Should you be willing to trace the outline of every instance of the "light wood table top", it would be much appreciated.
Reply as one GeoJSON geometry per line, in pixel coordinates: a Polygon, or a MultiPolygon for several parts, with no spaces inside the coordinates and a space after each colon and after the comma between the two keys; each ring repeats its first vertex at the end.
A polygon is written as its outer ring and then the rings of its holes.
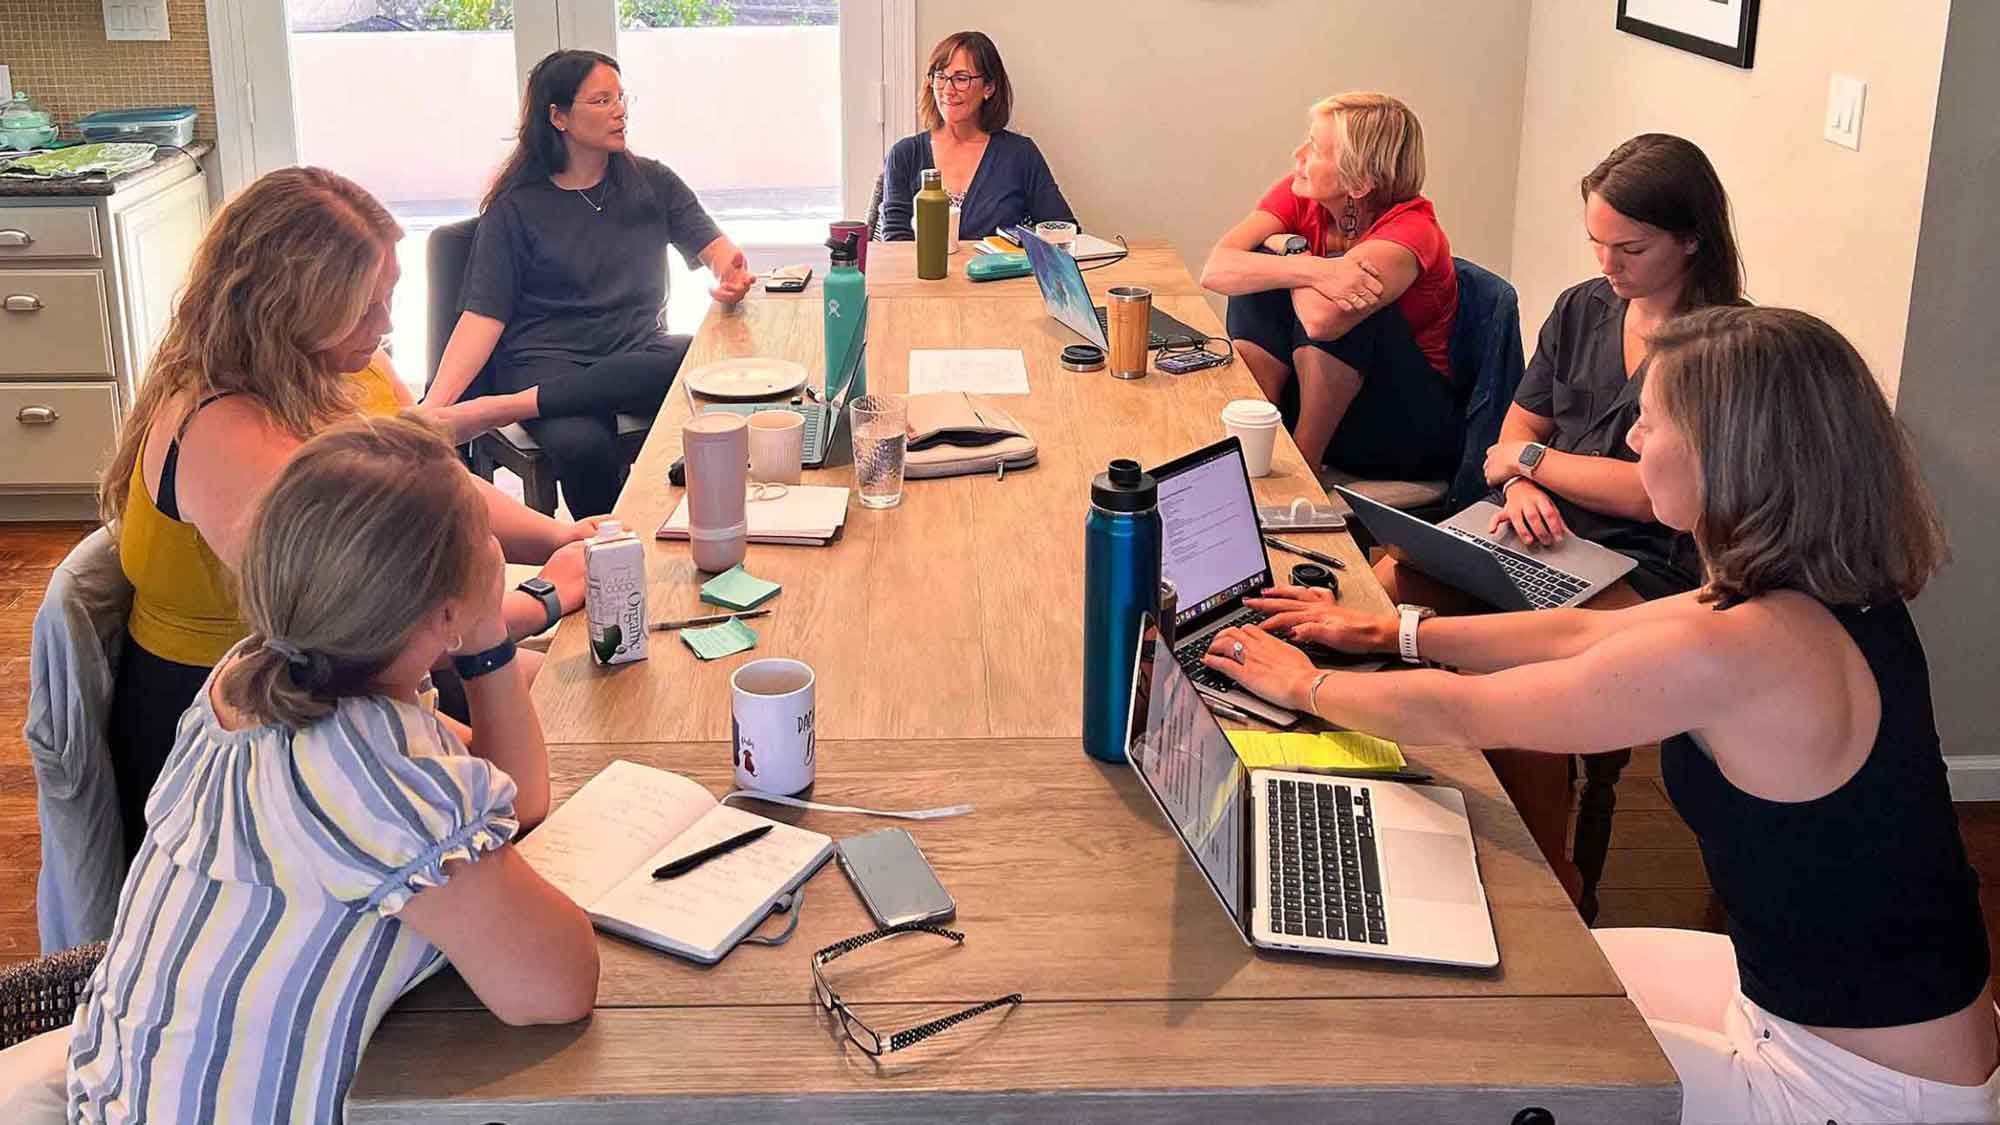
{"type": "MultiPolygon", "coordinates": [[[[1039,467],[1010,474],[907,482],[901,506],[876,512],[851,502],[844,536],[827,548],[750,544],[745,568],[786,588],[756,626],[757,649],[704,664],[671,634],[653,635],[649,660],[607,669],[591,662],[582,614],[562,622],[533,689],[548,741],[568,743],[721,739],[729,733],[728,675],[753,658],[783,653],[814,666],[821,686],[820,731],[828,739],[890,738],[1079,737],[1081,732],[1083,532],[1090,478],[1118,456],[1154,465],[1223,437],[1219,411],[1228,400],[1257,394],[1241,362],[1180,377],[1155,372],[1133,382],[1066,371],[1057,358],[1072,335],[1045,315],[1039,299],[877,299],[871,303],[868,378],[871,391],[903,391],[911,347],[1009,347],[1023,350],[1032,393],[1005,402],[1041,447],[1039,467]]],[[[711,312],[686,359],[687,367],[742,354],[784,356],[823,373],[819,308],[805,301],[752,302],[733,313],[711,312]]],[[[615,512],[644,536],[663,523],[683,494],[665,483],[688,407],[684,394],[669,395],[615,512]]],[[[656,620],[705,612],[686,543],[649,543],[649,611],[656,620]]],[[[1348,560],[1341,593],[1346,604],[1387,612],[1390,606],[1346,533],[1298,535],[1306,544],[1348,560]]],[[[1326,498],[1289,441],[1280,435],[1272,475],[1252,482],[1261,504],[1326,498]]],[[[1196,327],[1220,331],[1201,297],[1168,297],[1160,306],[1196,327]]],[[[850,467],[806,473],[807,483],[853,484],[850,467]]],[[[1274,552],[1274,569],[1283,576],[1292,559],[1274,552]]]]}
{"type": "MultiPolygon", "coordinates": [[[[810,952],[874,927],[845,878],[825,868],[808,882],[791,944],[740,948],[706,968],[605,936],[597,1013],[577,1026],[505,1029],[449,971],[412,992],[378,1028],[349,1099],[353,1122],[927,1121],[959,1117],[1124,1122],[1290,1119],[1492,1123],[1538,1105],[1565,1121],[1673,1122],[1679,1115],[1675,1077],[1478,752],[1413,749],[1411,758],[1466,794],[1502,960],[1491,972],[1270,953],[1247,948],[1129,769],[1092,762],[1080,750],[1082,534],[1090,477],[1120,455],[1154,465],[1221,437],[1220,407],[1257,392],[1242,365],[1127,382],[1060,369],[1057,353],[1076,338],[1047,317],[1036,290],[900,279],[910,247],[871,246],[870,389],[905,391],[910,348],[1021,348],[1033,393],[1006,403],[1040,443],[1040,466],[1010,475],[909,482],[898,509],[850,509],[845,537],[825,548],[751,545],[746,568],[785,585],[752,653],[703,664],[670,635],[655,635],[649,660],[610,670],[591,664],[579,615],[562,624],[532,692],[549,739],[558,798],[619,757],[677,771],[719,792],[729,787],[727,676],[749,658],[784,654],[813,664],[820,686],[817,800],[883,809],[974,803],[970,816],[913,823],[758,805],[758,811],[842,837],[889,824],[909,827],[957,899],[964,946],[851,967],[838,986],[879,1028],[896,1029],[1017,990],[1027,1002],[878,1063],[847,1044],[811,999],[810,952]]],[[[789,357],[824,377],[818,302],[753,299],[734,311],[710,310],[686,363],[753,354],[789,357]]],[[[689,402],[670,395],[615,512],[644,536],[664,521],[681,494],[664,483],[689,402]]],[[[655,619],[700,611],[687,545],[648,540],[649,607],[655,619]]],[[[1384,612],[1389,604],[1347,535],[1316,533],[1306,544],[1345,559],[1343,602],[1384,612]]],[[[1281,433],[1271,476],[1252,483],[1261,504],[1325,496],[1281,433]]],[[[1178,260],[1158,263],[1160,307],[1197,328],[1221,331],[1178,260]]],[[[1137,280],[1105,270],[1085,274],[1093,289],[1137,280]]],[[[808,474],[808,483],[852,484],[843,468],[808,474]]]]}
{"type": "MultiPolygon", "coordinates": [[[[1021,296],[1040,301],[1039,287],[1031,275],[997,281],[973,282],[966,275],[966,265],[980,256],[966,248],[947,258],[947,278],[927,281],[917,279],[914,241],[872,242],[868,250],[867,289],[872,298],[895,297],[984,297],[1021,296]]],[[[1156,297],[1199,296],[1205,293],[1193,279],[1177,251],[1164,240],[1133,241],[1128,256],[1109,265],[1082,263],[1084,277],[1092,293],[1102,302],[1105,287],[1134,284],[1151,289],[1156,297]]]]}

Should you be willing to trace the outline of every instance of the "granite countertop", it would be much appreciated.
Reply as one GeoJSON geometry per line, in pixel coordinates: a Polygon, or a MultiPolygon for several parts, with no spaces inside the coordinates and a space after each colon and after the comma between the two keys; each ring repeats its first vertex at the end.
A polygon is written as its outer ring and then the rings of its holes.
{"type": "Polygon", "coordinates": [[[85,197],[108,196],[122,190],[127,190],[149,179],[199,160],[214,148],[209,142],[195,142],[184,149],[162,148],[150,165],[110,178],[95,176],[54,180],[36,180],[0,176],[0,198],[85,197]]]}

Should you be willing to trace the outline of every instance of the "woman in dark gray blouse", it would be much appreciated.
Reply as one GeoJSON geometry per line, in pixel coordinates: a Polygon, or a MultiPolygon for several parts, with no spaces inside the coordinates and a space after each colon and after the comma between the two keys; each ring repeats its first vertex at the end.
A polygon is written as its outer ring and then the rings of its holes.
{"type": "Polygon", "coordinates": [[[625,469],[613,417],[619,413],[650,416],[657,411],[685,356],[690,337],[667,335],[661,321],[667,282],[665,250],[676,248],[690,267],[706,265],[718,278],[714,299],[731,306],[743,298],[753,281],[741,250],[719,230],[687,185],[664,164],[631,155],[625,143],[626,102],[616,61],[595,51],[567,50],[548,55],[529,73],[518,142],[484,202],[464,289],[465,305],[423,404],[462,436],[520,420],[549,455],[572,516],[582,518],[610,511],[625,469]],[[458,397],[490,360],[499,393],[459,403],[458,397]]]}
{"type": "MultiPolygon", "coordinates": [[[[1508,530],[1532,548],[1574,534],[1630,556],[1637,564],[1624,581],[1592,600],[1591,608],[1610,609],[1694,589],[1702,578],[1693,538],[1660,524],[1639,478],[1637,455],[1625,441],[1639,414],[1639,394],[1652,331],[1676,314],[1708,306],[1742,304],[1742,273],[1724,190],[1712,165],[1696,145],[1668,134],[1645,134],[1619,145],[1581,181],[1586,232],[1596,252],[1602,275],[1563,292],[1541,331],[1537,349],[1484,465],[1492,502],[1503,507],[1491,530],[1508,530]]],[[[1565,758],[1526,750],[1494,750],[1488,760],[1561,881],[1575,898],[1580,893],[1581,877],[1565,851],[1571,795],[1565,758]]],[[[1445,614],[1485,608],[1467,595],[1386,558],[1375,570],[1394,602],[1429,606],[1445,614]]]]}

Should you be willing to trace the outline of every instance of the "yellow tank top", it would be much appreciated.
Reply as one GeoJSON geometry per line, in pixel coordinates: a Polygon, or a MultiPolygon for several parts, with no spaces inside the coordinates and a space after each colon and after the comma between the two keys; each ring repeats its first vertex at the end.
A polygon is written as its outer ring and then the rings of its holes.
{"type": "MultiPolygon", "coordinates": [[[[133,640],[155,656],[186,665],[208,667],[218,663],[229,648],[248,633],[239,616],[232,573],[208,546],[192,523],[169,518],[159,510],[145,484],[143,450],[132,472],[129,496],[119,528],[120,565],[135,591],[127,628],[133,640]]],[[[366,416],[392,416],[400,410],[392,375],[374,363],[353,375],[359,412],[366,416]]],[[[157,435],[149,433],[145,442],[150,443],[157,435]]]]}

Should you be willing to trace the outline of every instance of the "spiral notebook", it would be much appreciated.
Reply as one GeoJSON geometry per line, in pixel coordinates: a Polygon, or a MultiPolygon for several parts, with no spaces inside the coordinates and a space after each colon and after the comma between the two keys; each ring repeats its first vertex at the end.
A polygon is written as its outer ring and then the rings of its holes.
{"type": "Polygon", "coordinates": [[[625,760],[615,760],[583,786],[518,845],[519,854],[545,879],[583,906],[598,929],[703,963],[716,963],[770,913],[777,900],[805,882],[833,852],[832,838],[721,804],[701,785],[683,776],[625,760]],[[671,880],[654,880],[654,868],[765,823],[775,826],[768,835],[671,880]]]}

